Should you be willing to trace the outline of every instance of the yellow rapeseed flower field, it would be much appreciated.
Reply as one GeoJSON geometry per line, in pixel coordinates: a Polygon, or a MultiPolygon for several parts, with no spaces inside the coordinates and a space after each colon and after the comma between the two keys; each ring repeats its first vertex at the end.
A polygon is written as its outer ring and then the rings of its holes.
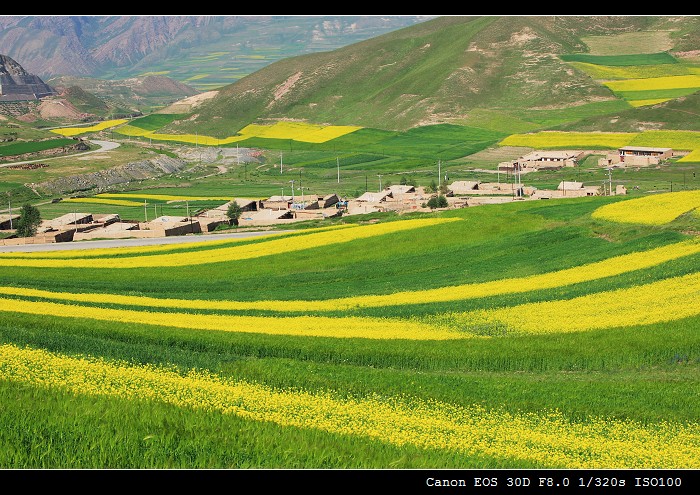
{"type": "MultiPolygon", "coordinates": [[[[92,258],[90,264],[90,269],[107,268],[131,268],[184,266],[222,262],[255,258],[292,252],[340,243],[419,228],[433,226],[460,220],[456,218],[434,218],[397,221],[317,232],[296,236],[290,239],[276,239],[250,244],[207,250],[205,256],[196,256],[196,253],[186,252],[115,258],[92,258]]],[[[83,259],[60,258],[56,259],[46,257],[42,259],[23,257],[0,257],[0,266],[51,267],[60,268],[79,267],[86,266],[83,259]]]]}
{"type": "Polygon", "coordinates": [[[455,301],[500,295],[521,293],[570,285],[615,276],[633,271],[652,267],[671,260],[700,253],[700,240],[691,240],[649,250],[613,257],[602,261],[542,274],[477,283],[423,290],[401,292],[383,295],[370,295],[321,300],[220,301],[162,298],[113,294],[55,292],[30,288],[0,287],[0,294],[24,297],[37,297],[47,299],[104,304],[114,304],[144,307],[234,311],[251,310],[261,310],[287,312],[332,311],[376,307],[455,301]]]}
{"type": "Polygon", "coordinates": [[[408,397],[380,396],[340,399],[331,392],[319,393],[271,388],[260,384],[225,379],[204,371],[192,371],[185,375],[154,366],[138,366],[87,357],[79,358],[5,344],[0,346],[0,379],[39,388],[62,390],[85,396],[118,398],[127,401],[155,401],[194,411],[215,411],[255,421],[269,422],[288,427],[317,430],[342,435],[362,437],[394,445],[443,450],[470,455],[485,455],[505,459],[514,459],[544,467],[565,468],[613,468],[676,469],[700,467],[700,427],[697,423],[663,422],[644,424],[634,421],[593,417],[580,421],[572,421],[556,410],[536,412],[510,412],[478,406],[459,406],[443,402],[408,397]]]}
{"type": "Polygon", "coordinates": [[[82,318],[94,320],[164,326],[168,327],[229,332],[310,337],[421,340],[446,340],[468,338],[473,336],[449,329],[423,323],[396,319],[353,317],[343,317],[337,318],[309,316],[287,317],[269,317],[193,314],[178,312],[154,312],[104,308],[0,298],[0,312],[46,315],[65,318],[82,318]]]}
{"type": "Polygon", "coordinates": [[[605,205],[595,210],[592,214],[593,218],[623,223],[636,223],[650,225],[661,225],[671,222],[684,213],[700,208],[700,190],[656,194],[641,198],[637,198],[605,205]]]}
{"type": "Polygon", "coordinates": [[[310,124],[299,122],[278,122],[272,125],[251,124],[241,129],[237,135],[220,138],[195,134],[164,134],[146,130],[130,125],[119,128],[118,132],[123,135],[148,138],[158,140],[183,142],[194,144],[213,146],[219,146],[245,140],[251,138],[259,138],[293,140],[301,142],[322,143],[353,132],[362,128],[357,126],[326,126],[310,124]]]}
{"type": "Polygon", "coordinates": [[[592,294],[572,299],[523,304],[517,306],[462,314],[459,318],[468,324],[487,325],[506,329],[510,332],[532,334],[573,332],[597,329],[643,325],[677,320],[700,314],[700,273],[694,273],[689,275],[667,279],[634,287],[592,294]]]}
{"type": "Polygon", "coordinates": [[[569,62],[569,64],[588,74],[593,78],[599,80],[627,80],[634,79],[641,80],[651,78],[694,74],[688,66],[681,64],[667,64],[651,65],[629,66],[608,66],[579,62],[569,62]]]}
{"type": "Polygon", "coordinates": [[[659,77],[652,77],[637,79],[631,79],[616,81],[611,81],[604,83],[607,87],[616,92],[625,91],[634,91],[657,90],[692,88],[700,88],[700,75],[691,74],[689,75],[683,75],[659,77]]]}
{"type": "Polygon", "coordinates": [[[129,121],[125,119],[118,119],[114,120],[110,120],[98,123],[92,126],[84,127],[68,127],[50,130],[52,132],[69,137],[91,132],[95,132],[120,125],[129,121]]]}
{"type": "Polygon", "coordinates": [[[498,144],[504,146],[524,146],[536,148],[579,147],[584,148],[594,146],[599,147],[618,148],[627,145],[636,137],[637,133],[615,133],[593,132],[571,132],[549,131],[544,131],[540,132],[523,134],[514,134],[507,137],[498,144]]]}
{"type": "Polygon", "coordinates": [[[637,107],[653,105],[667,101],[673,98],[656,98],[654,99],[631,100],[627,102],[632,106],[637,107]]]}

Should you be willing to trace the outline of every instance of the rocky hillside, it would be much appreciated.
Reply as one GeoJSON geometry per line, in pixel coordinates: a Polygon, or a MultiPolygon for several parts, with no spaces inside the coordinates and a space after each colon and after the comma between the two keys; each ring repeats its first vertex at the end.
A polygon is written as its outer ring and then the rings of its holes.
{"type": "Polygon", "coordinates": [[[17,62],[8,56],[0,54],[0,101],[10,101],[37,100],[41,98],[55,94],[55,91],[45,83],[42,79],[35,75],[29,73],[17,62]]]}
{"type": "Polygon", "coordinates": [[[54,179],[36,184],[32,187],[38,192],[47,195],[66,194],[83,191],[102,192],[111,186],[127,183],[136,180],[141,180],[179,172],[188,167],[187,163],[181,160],[163,155],[159,155],[152,159],[129,163],[87,174],[68,176],[54,179]]]}

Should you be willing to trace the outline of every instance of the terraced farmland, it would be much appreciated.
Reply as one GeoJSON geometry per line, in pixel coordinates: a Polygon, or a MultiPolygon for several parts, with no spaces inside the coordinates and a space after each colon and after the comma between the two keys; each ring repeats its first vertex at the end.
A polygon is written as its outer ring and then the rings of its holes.
{"type": "MultiPolygon", "coordinates": [[[[257,238],[121,249],[0,254],[0,415],[3,443],[31,448],[0,449],[1,464],[8,467],[365,468],[700,468],[700,435],[697,374],[700,363],[700,308],[694,302],[700,293],[699,216],[682,215],[668,222],[624,223],[598,212],[635,206],[636,200],[598,197],[546,202],[527,202],[407,216],[399,220],[321,228],[257,238]]],[[[657,197],[660,202],[643,205],[651,216],[675,206],[687,212],[685,195],[657,197]]]]}
{"type": "Polygon", "coordinates": [[[697,92],[700,88],[700,65],[680,62],[667,52],[656,53],[617,55],[601,55],[579,54],[564,55],[561,58],[605,85],[619,97],[624,99],[633,107],[652,105],[697,92]]]}

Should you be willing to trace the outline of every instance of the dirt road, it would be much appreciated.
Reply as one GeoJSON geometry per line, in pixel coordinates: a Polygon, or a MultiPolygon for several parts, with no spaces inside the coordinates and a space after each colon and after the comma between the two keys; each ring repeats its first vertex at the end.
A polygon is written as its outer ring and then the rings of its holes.
{"type": "Polygon", "coordinates": [[[244,232],[177,236],[157,238],[125,239],[82,241],[59,243],[36,244],[12,246],[0,246],[0,252],[38,252],[91,249],[125,247],[159,245],[202,242],[229,239],[255,237],[290,232],[292,231],[255,231],[251,232],[244,232]]]}

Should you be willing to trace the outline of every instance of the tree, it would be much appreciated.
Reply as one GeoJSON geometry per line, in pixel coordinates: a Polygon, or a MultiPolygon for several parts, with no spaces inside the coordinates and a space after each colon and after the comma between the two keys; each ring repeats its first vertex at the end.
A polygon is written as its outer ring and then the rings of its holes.
{"type": "Polygon", "coordinates": [[[25,204],[20,211],[20,217],[17,223],[16,235],[19,237],[31,237],[35,235],[41,222],[41,217],[38,208],[29,204],[25,204]]]}
{"type": "Polygon", "coordinates": [[[230,204],[227,210],[226,215],[235,225],[238,225],[238,221],[242,213],[242,209],[234,199],[230,204]]]}
{"type": "Polygon", "coordinates": [[[427,205],[430,209],[440,208],[444,208],[448,206],[447,198],[443,195],[439,195],[437,196],[433,196],[428,200],[427,205]]]}
{"type": "Polygon", "coordinates": [[[433,192],[437,192],[438,188],[434,178],[428,186],[426,186],[425,191],[430,193],[433,192]]]}

